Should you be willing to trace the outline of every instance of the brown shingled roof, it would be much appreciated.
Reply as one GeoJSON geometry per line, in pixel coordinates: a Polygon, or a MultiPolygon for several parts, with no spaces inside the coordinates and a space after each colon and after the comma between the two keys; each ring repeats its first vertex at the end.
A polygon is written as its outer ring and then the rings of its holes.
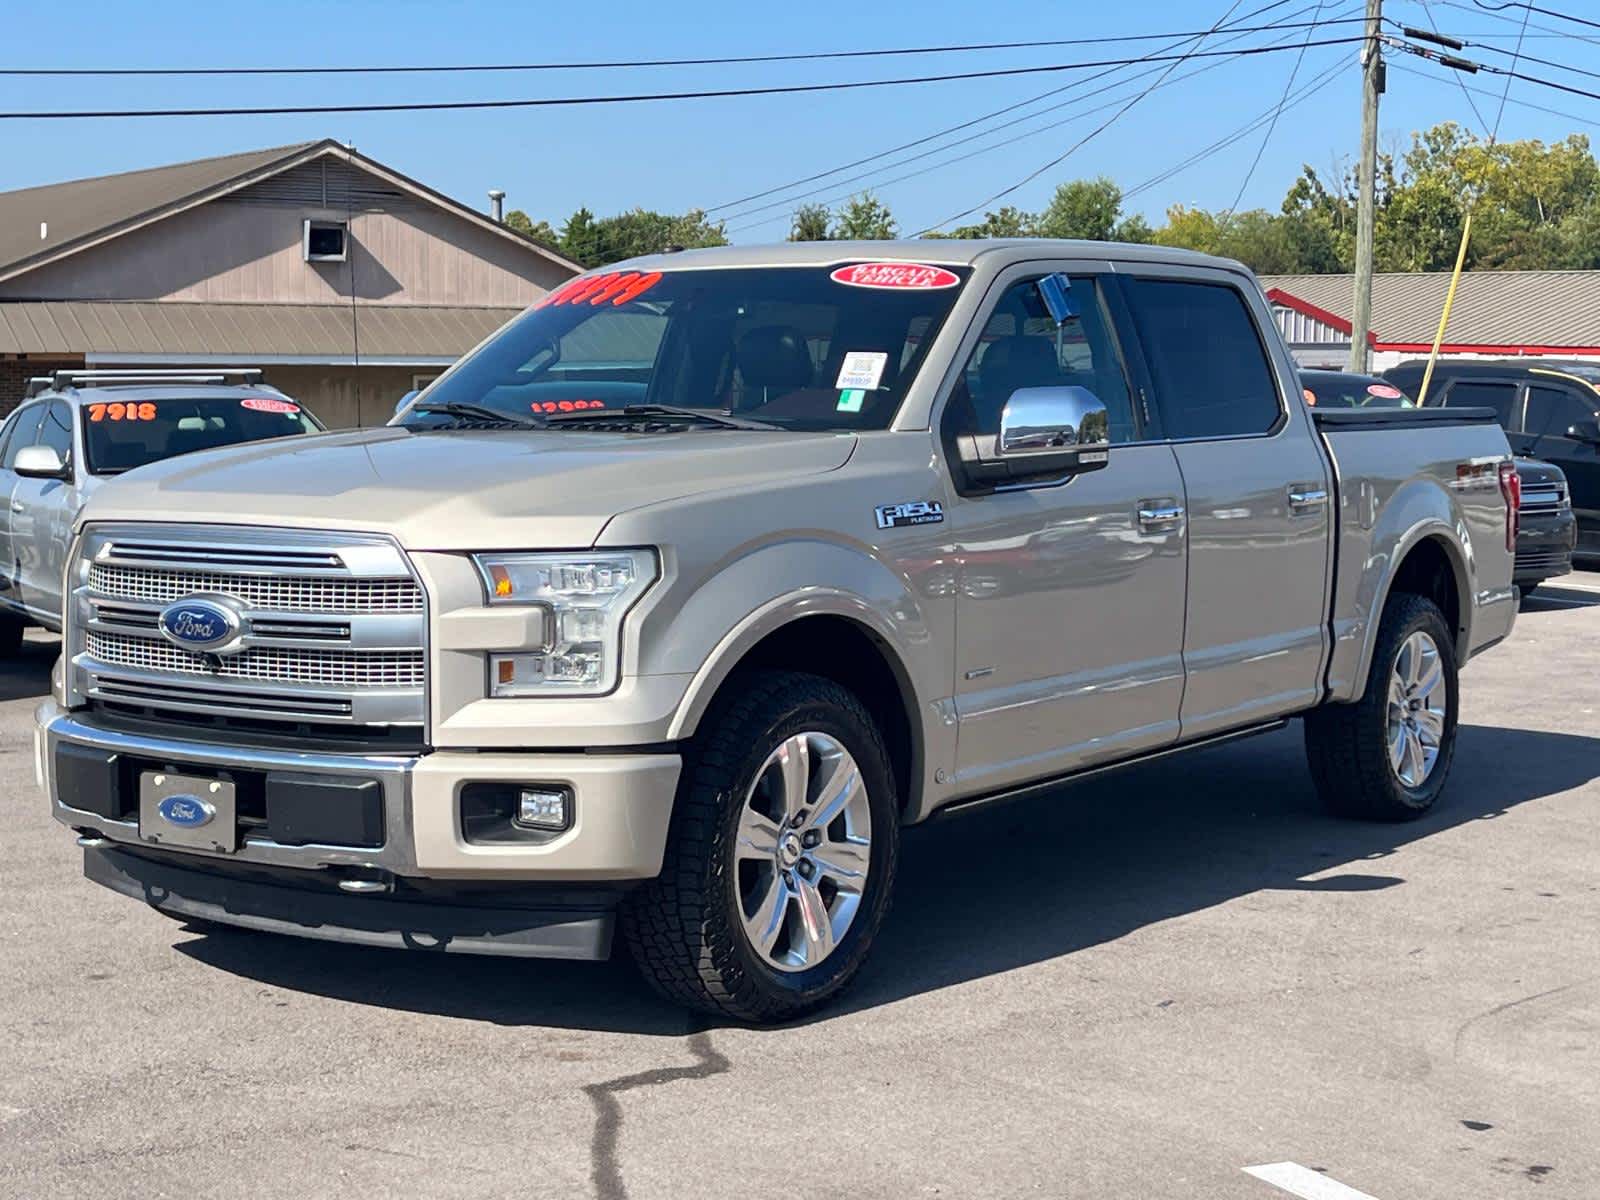
{"type": "MultiPolygon", "coordinates": [[[[344,361],[356,352],[349,304],[211,303],[160,301],[33,301],[0,303],[0,353],[46,356],[63,354],[226,357],[242,359],[287,356],[344,361]]],[[[461,355],[520,312],[516,308],[382,304],[357,306],[354,313],[362,359],[444,359],[461,355]]]]}

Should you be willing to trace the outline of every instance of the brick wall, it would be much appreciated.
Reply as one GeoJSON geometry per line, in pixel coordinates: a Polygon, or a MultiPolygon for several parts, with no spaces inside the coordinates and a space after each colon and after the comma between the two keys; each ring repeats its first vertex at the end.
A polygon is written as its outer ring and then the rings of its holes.
{"type": "Polygon", "coordinates": [[[0,356],[0,419],[15,409],[23,397],[27,381],[34,376],[48,375],[58,369],[81,368],[85,365],[83,358],[45,360],[13,356],[0,356]]]}

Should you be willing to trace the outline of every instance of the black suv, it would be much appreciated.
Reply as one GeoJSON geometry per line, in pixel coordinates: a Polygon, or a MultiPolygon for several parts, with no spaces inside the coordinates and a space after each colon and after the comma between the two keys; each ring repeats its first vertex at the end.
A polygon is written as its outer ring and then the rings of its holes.
{"type": "MultiPolygon", "coordinates": [[[[1507,360],[1448,360],[1436,362],[1425,405],[1490,407],[1496,411],[1514,452],[1553,462],[1564,471],[1578,524],[1578,541],[1574,554],[1592,566],[1600,559],[1600,363],[1531,358],[1507,360]]],[[[1405,362],[1383,373],[1385,378],[1413,397],[1420,391],[1426,364],[1424,360],[1405,362]]]]}

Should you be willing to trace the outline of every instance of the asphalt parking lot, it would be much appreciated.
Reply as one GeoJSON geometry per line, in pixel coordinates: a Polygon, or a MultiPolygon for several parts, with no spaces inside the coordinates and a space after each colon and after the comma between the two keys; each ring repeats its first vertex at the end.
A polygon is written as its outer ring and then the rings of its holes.
{"type": "Polygon", "coordinates": [[[36,637],[0,673],[0,1195],[32,1198],[85,1196],[768,1197],[1283,1197],[1262,1168],[1310,1196],[1387,1199],[1600,1197],[1600,573],[1572,576],[1528,603],[1511,642],[1475,662],[1464,676],[1462,736],[1450,786],[1434,815],[1404,828],[1341,823],[1318,811],[1295,729],[1094,781],[1039,800],[908,831],[896,906],[864,975],[839,1009],[797,1026],[767,1031],[700,1023],[652,998],[626,965],[532,964],[351,949],[247,933],[202,934],[85,882],[69,832],[51,821],[31,779],[30,717],[57,645],[36,637]]]}

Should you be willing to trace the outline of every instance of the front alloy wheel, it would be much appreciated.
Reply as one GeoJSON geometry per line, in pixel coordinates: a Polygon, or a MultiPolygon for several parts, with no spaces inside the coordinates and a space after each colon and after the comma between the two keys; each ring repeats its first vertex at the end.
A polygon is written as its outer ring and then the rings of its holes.
{"type": "Polygon", "coordinates": [[[872,813],[859,767],[847,749],[824,732],[807,731],[788,737],[768,756],[744,800],[735,847],[737,882],[744,931],[752,947],[776,970],[794,972],[816,967],[831,954],[856,917],[871,866],[872,813]]]}
{"type": "Polygon", "coordinates": [[[658,878],[629,894],[621,913],[621,929],[645,978],[667,997],[714,1014],[761,1022],[791,1019],[826,1003],[848,984],[864,961],[887,909],[896,864],[899,804],[892,762],[877,723],[858,697],[834,681],[795,671],[759,669],[730,679],[687,750],[662,871],[658,878]]]}

